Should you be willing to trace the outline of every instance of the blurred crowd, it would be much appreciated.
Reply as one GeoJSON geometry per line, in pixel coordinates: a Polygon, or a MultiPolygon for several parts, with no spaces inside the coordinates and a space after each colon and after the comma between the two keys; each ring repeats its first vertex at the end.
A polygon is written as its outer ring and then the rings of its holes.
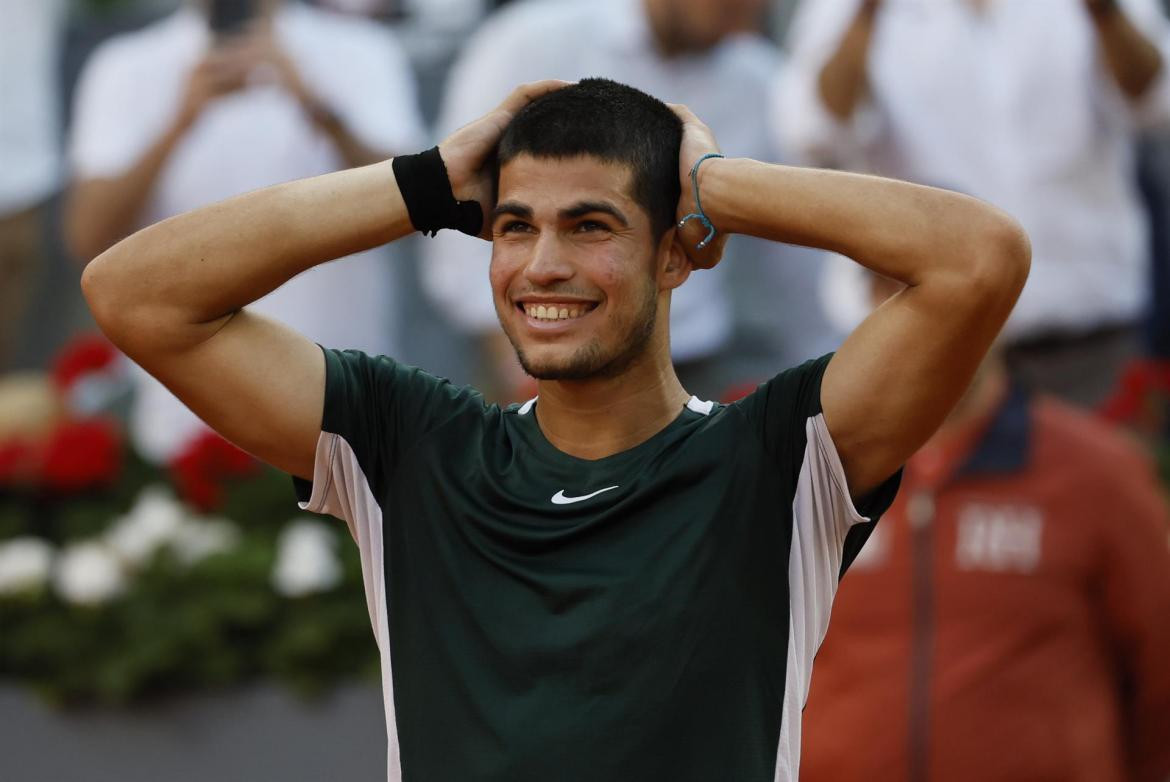
{"type": "MultiPolygon", "coordinates": [[[[803,779],[814,780],[1170,780],[1170,534],[1165,499],[1151,455],[1165,450],[1170,371],[1170,18],[1159,0],[323,0],[311,3],[276,0],[0,0],[0,366],[9,376],[43,368],[71,335],[92,328],[77,287],[83,264],[139,227],[255,188],[421,150],[492,107],[519,81],[605,75],[690,107],[712,127],[726,155],[869,172],[957,190],[994,203],[1022,221],[1033,243],[1032,274],[1002,339],[955,414],[907,468],[902,494],[841,587],[806,712],[803,779]]],[[[489,244],[449,231],[329,263],[299,277],[255,305],[322,344],[384,353],[480,388],[494,401],[525,399],[532,389],[496,322],[488,285],[489,244]]],[[[672,348],[683,383],[702,398],[730,398],[787,366],[828,351],[894,288],[843,257],[736,236],[717,270],[694,275],[672,301],[672,348]]],[[[164,463],[205,432],[200,421],[143,371],[130,366],[127,423],[134,446],[146,459],[164,463]]],[[[0,438],[10,421],[0,379],[0,438]]]]}

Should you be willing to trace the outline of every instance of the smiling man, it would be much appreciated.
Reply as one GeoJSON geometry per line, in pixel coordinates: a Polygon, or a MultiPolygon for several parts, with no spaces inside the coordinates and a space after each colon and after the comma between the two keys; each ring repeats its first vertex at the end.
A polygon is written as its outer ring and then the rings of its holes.
{"type": "Polygon", "coordinates": [[[87,267],[83,284],[95,315],[110,337],[233,442],[296,476],[303,507],[345,518],[360,548],[370,614],[381,655],[392,781],[795,780],[798,774],[801,709],[838,580],[896,491],[898,466],[930,435],[961,394],[1020,291],[1028,266],[1028,242],[1011,219],[975,199],[900,182],[718,158],[712,134],[691,114],[611,81],[525,84],[490,114],[456,132],[432,152],[263,190],[160,223],[123,241],[87,267]],[[247,304],[315,264],[406,235],[447,226],[493,241],[491,280],[497,313],[526,370],[539,380],[539,398],[506,409],[485,405],[479,395],[388,359],[322,348],[245,308],[247,304]],[[713,266],[730,232],[832,249],[908,286],[858,328],[837,353],[782,372],[736,405],[718,405],[689,396],[670,366],[668,322],[671,294],[694,270],[713,266]]]}

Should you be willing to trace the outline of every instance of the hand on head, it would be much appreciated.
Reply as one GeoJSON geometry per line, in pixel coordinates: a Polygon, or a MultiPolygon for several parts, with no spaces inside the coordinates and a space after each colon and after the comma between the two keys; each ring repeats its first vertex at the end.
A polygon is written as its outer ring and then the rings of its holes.
{"type": "MultiPolygon", "coordinates": [[[[704,155],[720,152],[713,133],[689,108],[681,104],[668,104],[683,123],[683,133],[679,159],[679,169],[681,190],[676,219],[681,221],[684,217],[697,211],[698,202],[692,184],[691,171],[704,155]]],[[[722,257],[728,234],[715,225],[716,233],[711,242],[702,248],[697,247],[708,235],[708,229],[698,220],[691,219],[684,224],[676,231],[676,239],[695,269],[709,269],[718,264],[722,257]]],[[[704,168],[714,161],[703,161],[699,168],[700,196],[704,168]]]]}
{"type": "Polygon", "coordinates": [[[455,131],[439,144],[439,151],[447,170],[453,194],[458,201],[473,200],[478,202],[486,213],[480,238],[491,238],[491,226],[488,214],[493,206],[493,174],[490,163],[502,134],[517,112],[538,97],[569,85],[572,82],[550,79],[520,85],[505,100],[489,113],[455,131]]]}

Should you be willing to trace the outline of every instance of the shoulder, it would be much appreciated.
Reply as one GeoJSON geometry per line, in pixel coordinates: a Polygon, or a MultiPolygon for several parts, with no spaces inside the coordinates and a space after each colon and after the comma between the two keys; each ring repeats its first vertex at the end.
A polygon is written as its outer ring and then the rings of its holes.
{"type": "Polygon", "coordinates": [[[282,31],[301,49],[345,56],[359,56],[399,49],[400,43],[392,30],[384,24],[352,15],[301,4],[291,4],[282,10],[280,20],[282,31]]]}
{"type": "Polygon", "coordinates": [[[1117,460],[1127,463],[1143,460],[1144,455],[1137,443],[1106,421],[1091,413],[1072,406],[1056,398],[1040,395],[1034,401],[1033,418],[1037,433],[1054,453],[1058,448],[1073,448],[1094,462],[1111,462],[1117,460]]]}
{"type": "Polygon", "coordinates": [[[490,51],[513,58],[526,59],[539,52],[554,51],[570,41],[582,46],[589,43],[598,24],[603,21],[605,2],[600,9],[589,3],[582,3],[577,0],[519,0],[492,14],[468,40],[467,52],[483,54],[490,51]],[[519,46],[525,47],[520,50],[512,47],[519,46]]]}
{"type": "Polygon", "coordinates": [[[784,62],[783,54],[771,41],[761,35],[753,33],[745,33],[730,37],[720,45],[717,56],[717,60],[727,77],[733,78],[759,88],[770,88],[784,62]]]}
{"type": "Polygon", "coordinates": [[[97,46],[86,62],[83,71],[83,75],[102,74],[117,74],[149,68],[157,63],[173,58],[177,51],[189,48],[192,37],[190,26],[192,22],[184,12],[178,12],[136,30],[112,36],[97,46]]]}
{"type": "Polygon", "coordinates": [[[577,0],[520,0],[508,5],[490,16],[481,28],[482,31],[497,33],[511,30],[519,33],[557,31],[605,14],[609,3],[604,0],[591,8],[590,4],[582,3],[577,0]]]}
{"type": "Polygon", "coordinates": [[[803,402],[811,416],[820,412],[819,393],[820,383],[826,369],[835,354],[829,353],[817,358],[808,360],[800,364],[784,370],[758,386],[755,390],[727,407],[749,412],[763,404],[790,403],[803,402]]]}
{"type": "Polygon", "coordinates": [[[1033,425],[1036,438],[1035,457],[1041,464],[1049,466],[1058,465],[1077,481],[1108,486],[1116,485],[1118,480],[1131,481],[1135,476],[1150,476],[1152,469],[1152,460],[1139,444],[1107,422],[1093,415],[1053,398],[1041,396],[1033,403],[1033,425]]]}

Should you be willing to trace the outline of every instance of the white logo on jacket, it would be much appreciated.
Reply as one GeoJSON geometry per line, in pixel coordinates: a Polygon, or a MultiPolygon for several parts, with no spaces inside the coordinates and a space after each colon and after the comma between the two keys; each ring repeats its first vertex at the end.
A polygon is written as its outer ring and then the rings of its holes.
{"type": "Polygon", "coordinates": [[[1039,565],[1042,547],[1043,516],[1039,508],[1023,505],[1004,505],[972,504],[963,508],[958,518],[955,557],[958,570],[976,570],[1027,573],[1033,572],[1039,565]]]}

